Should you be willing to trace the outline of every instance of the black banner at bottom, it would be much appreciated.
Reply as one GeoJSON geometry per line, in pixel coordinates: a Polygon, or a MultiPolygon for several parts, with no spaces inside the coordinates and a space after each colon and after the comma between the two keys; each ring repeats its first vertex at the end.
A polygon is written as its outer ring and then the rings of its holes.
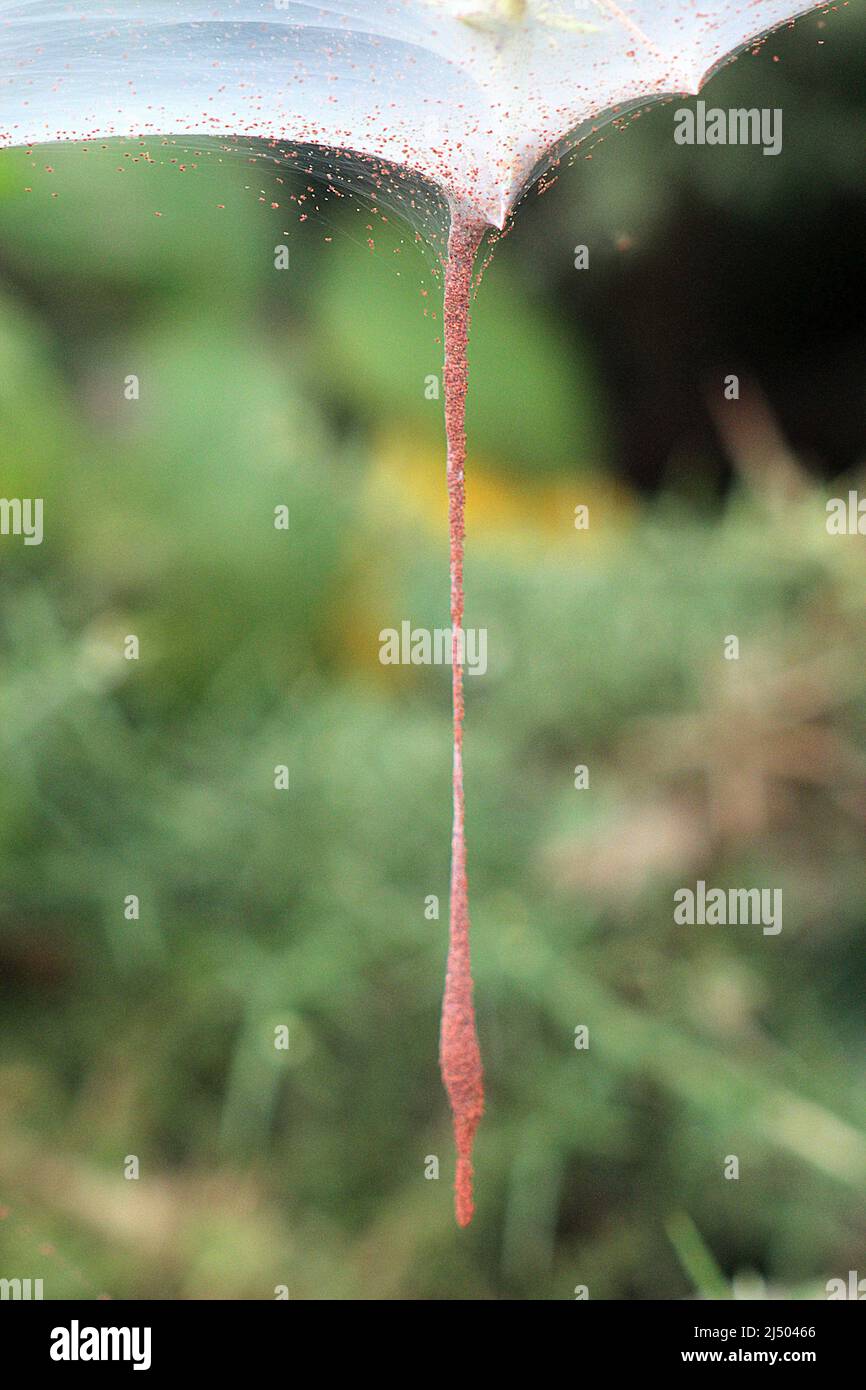
{"type": "MultiPolygon", "coordinates": [[[[245,1374],[281,1365],[290,1373],[289,1347],[297,1354],[316,1327],[307,1302],[5,1302],[0,1307],[4,1354],[22,1373],[39,1372],[61,1380],[70,1376],[98,1377],[103,1370],[160,1377],[163,1373],[245,1374]]],[[[825,1374],[859,1362],[865,1323],[861,1310],[841,1302],[719,1302],[639,1303],[575,1301],[563,1316],[543,1315],[544,1351],[554,1351],[551,1341],[561,1331],[570,1340],[578,1336],[581,1360],[592,1358],[610,1371],[686,1369],[705,1366],[777,1368],[800,1364],[825,1374]]],[[[315,1337],[318,1369],[372,1352],[368,1319],[365,1339],[342,1340],[354,1318],[346,1304],[331,1304],[324,1337],[315,1337]]],[[[448,1331],[480,1333],[478,1358],[496,1360],[497,1349],[513,1348],[520,1322],[526,1319],[530,1336],[539,1330],[537,1305],[524,1304],[524,1313],[511,1311],[506,1337],[491,1342],[489,1329],[475,1321],[471,1327],[455,1313],[448,1331]]],[[[426,1375],[440,1354],[444,1364],[453,1356],[438,1320],[422,1351],[426,1375]]],[[[389,1339],[400,1336],[400,1324],[389,1321],[389,1339]]]]}

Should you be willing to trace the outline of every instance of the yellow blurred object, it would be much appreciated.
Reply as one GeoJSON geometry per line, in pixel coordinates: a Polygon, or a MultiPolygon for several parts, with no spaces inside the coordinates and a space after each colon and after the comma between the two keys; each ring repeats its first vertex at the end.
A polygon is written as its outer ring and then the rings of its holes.
{"type": "MultiPolygon", "coordinates": [[[[343,668],[381,681],[382,688],[396,694],[421,679],[417,666],[382,666],[379,660],[379,631],[392,608],[391,596],[400,590],[400,576],[393,567],[400,562],[388,543],[388,532],[433,537],[442,555],[443,621],[447,610],[448,558],[448,504],[445,471],[445,443],[435,446],[414,437],[404,428],[391,428],[377,437],[362,499],[379,542],[373,567],[367,548],[359,550],[350,591],[342,597],[338,617],[335,611],[334,649],[341,651],[343,668]]],[[[471,454],[467,467],[467,536],[470,549],[486,545],[507,550],[509,559],[530,566],[558,544],[580,564],[590,555],[600,557],[636,519],[636,501],[627,489],[604,480],[522,477],[497,469],[490,459],[471,454]],[[588,508],[589,528],[575,529],[576,507],[588,508]]],[[[402,612],[392,615],[394,622],[407,616],[402,612]]]]}
{"type": "MultiPolygon", "coordinates": [[[[628,489],[600,478],[586,479],[547,478],[529,474],[521,477],[497,468],[493,461],[470,451],[466,480],[467,533],[470,545],[507,541],[511,554],[516,548],[535,553],[542,542],[546,550],[559,539],[564,545],[579,546],[579,555],[611,542],[634,522],[636,503],[628,489]],[[588,507],[589,526],[584,529],[575,529],[575,508],[588,507]]],[[[418,522],[430,533],[447,536],[448,522],[444,441],[438,448],[394,428],[379,437],[366,489],[366,499],[378,514],[418,522]]]]}

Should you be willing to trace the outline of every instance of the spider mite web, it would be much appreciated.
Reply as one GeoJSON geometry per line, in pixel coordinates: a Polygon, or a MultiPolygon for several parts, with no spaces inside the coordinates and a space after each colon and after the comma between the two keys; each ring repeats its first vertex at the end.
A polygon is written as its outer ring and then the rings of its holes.
{"type": "Polygon", "coordinates": [[[476,254],[488,227],[502,228],[521,195],[588,132],[648,101],[696,91],[739,48],[818,5],[790,0],[340,0],[339,4],[276,0],[86,0],[80,10],[58,0],[0,0],[0,145],[161,135],[266,141],[277,157],[324,181],[336,197],[343,189],[364,193],[442,244],[435,187],[451,211],[444,277],[445,399],[450,539],[453,737],[453,813],[449,948],[440,1042],[440,1064],[453,1115],[457,1152],[456,1217],[462,1227],[473,1218],[472,1147],[485,1100],[473,1001],[463,785],[463,675],[459,642],[464,610],[463,564],[469,309],[476,254]]]}
{"type": "Polygon", "coordinates": [[[152,134],[231,135],[300,142],[413,169],[469,214],[499,227],[550,151],[602,114],[653,96],[694,91],[725,57],[762,33],[816,6],[796,0],[466,0],[340,0],[339,5],[297,0],[113,0],[0,0],[0,143],[26,144],[152,134]]]}

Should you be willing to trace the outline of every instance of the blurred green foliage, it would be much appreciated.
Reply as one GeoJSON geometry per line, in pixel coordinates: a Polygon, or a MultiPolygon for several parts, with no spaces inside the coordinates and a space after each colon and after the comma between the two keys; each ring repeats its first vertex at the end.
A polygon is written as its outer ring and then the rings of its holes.
{"type": "MultiPolygon", "coordinates": [[[[674,148],[662,109],[577,164],[499,247],[474,306],[470,442],[515,508],[554,477],[591,505],[591,532],[574,531],[571,505],[517,529],[477,508],[467,554],[467,624],[489,629],[490,674],[468,682],[467,790],[477,1003],[489,1101],[477,1148],[477,1219],[467,1233],[452,1222],[450,1123],[435,1060],[447,930],[450,745],[448,672],[378,666],[380,627],[447,623],[447,547],[440,520],[413,512],[409,484],[372,487],[386,435],[411,464],[441,442],[441,406],[423,394],[441,363],[438,268],[409,229],[375,221],[370,255],[364,204],[330,204],[301,224],[295,202],[307,181],[254,152],[162,143],[4,152],[0,160],[0,431],[4,495],[45,498],[46,543],[3,542],[0,599],[0,955],[3,1013],[0,1274],[46,1278],[46,1296],[269,1298],[284,1283],[293,1298],[569,1298],[584,1283],[593,1297],[656,1298],[750,1291],[810,1298],[864,1260],[864,760],[866,753],[866,563],[860,539],[826,537],[823,492],[779,443],[753,400],[752,430],[761,460],[714,510],[665,489],[642,503],[595,489],[610,470],[611,397],[588,334],[556,315],[541,262],[569,256],[575,220],[611,248],[625,219],[645,238],[685,188],[710,179],[719,200],[787,196],[765,179],[811,180],[811,155],[745,164],[742,152],[674,148]],[[701,877],[714,884],[782,887],[784,931],[674,927],[672,891],[701,877]],[[721,659],[728,632],[741,638],[740,663],[721,659]],[[140,636],[140,661],[121,659],[125,634],[140,636]],[[290,272],[274,270],[274,246],[290,244],[290,272]],[[573,789],[575,764],[591,767],[590,791],[573,789]],[[123,1180],[125,1155],[141,1158],[140,1181],[123,1180]],[[740,1156],[741,1181],[723,1180],[727,1154],[740,1156]],[[273,766],[285,763],[291,790],[274,791],[273,766]],[[123,399],[127,374],[140,376],[141,400],[123,399]],[[140,921],[123,918],[128,893],[141,897],[140,921]],[[278,504],[291,508],[287,534],[271,524],[278,504]],[[423,1179],[429,1154],[441,1159],[441,1181],[423,1179]],[[439,922],[424,919],[428,893],[443,904],[439,922]],[[278,1024],[290,1027],[288,1053],[272,1046],[278,1024]],[[589,1051],[573,1046],[579,1024],[590,1027],[589,1051]]],[[[747,58],[718,79],[718,92],[773,104],[772,84],[787,80],[786,134],[815,119],[803,71],[817,31],[804,25],[788,43],[788,75],[747,58]]],[[[809,134],[830,185],[853,178],[847,131],[809,134]]],[[[855,15],[838,25],[863,58],[864,23],[855,15]]]]}

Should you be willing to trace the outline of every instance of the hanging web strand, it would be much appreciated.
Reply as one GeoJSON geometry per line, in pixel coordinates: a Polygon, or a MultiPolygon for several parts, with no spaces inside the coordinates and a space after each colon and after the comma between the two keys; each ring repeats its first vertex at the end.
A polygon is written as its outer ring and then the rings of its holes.
{"type": "Polygon", "coordinates": [[[450,551],[450,611],[452,639],[453,755],[453,813],[448,956],[440,1035],[440,1067],[452,1110],[457,1156],[455,1211],[459,1226],[468,1226],[473,1214],[472,1171],[472,1144],[484,1107],[482,1068],[475,1021],[470,953],[463,771],[463,726],[464,722],[463,655],[464,584],[463,575],[465,517],[465,410],[468,376],[469,303],[475,255],[485,229],[482,222],[467,222],[457,215],[452,218],[445,275],[445,394],[450,551]]]}

